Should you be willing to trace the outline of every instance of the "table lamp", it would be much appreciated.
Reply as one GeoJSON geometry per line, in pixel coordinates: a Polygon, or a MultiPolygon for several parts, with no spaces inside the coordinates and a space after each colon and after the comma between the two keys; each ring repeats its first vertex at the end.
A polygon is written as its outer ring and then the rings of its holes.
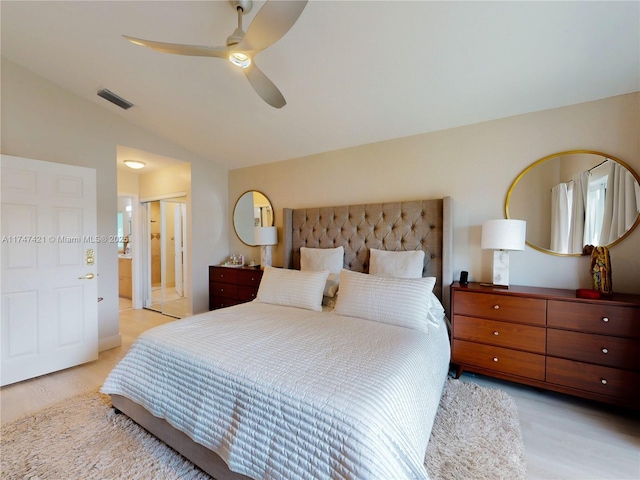
{"type": "Polygon", "coordinates": [[[525,247],[526,222],[522,220],[506,219],[500,219],[485,221],[482,226],[482,233],[481,248],[494,250],[493,265],[493,284],[483,284],[485,285],[505,288],[509,288],[509,251],[523,251],[525,247]]]}
{"type": "Polygon", "coordinates": [[[263,270],[265,266],[272,266],[272,260],[271,245],[277,244],[277,230],[275,226],[269,227],[254,227],[254,238],[255,244],[261,246],[261,267],[263,270]]]}

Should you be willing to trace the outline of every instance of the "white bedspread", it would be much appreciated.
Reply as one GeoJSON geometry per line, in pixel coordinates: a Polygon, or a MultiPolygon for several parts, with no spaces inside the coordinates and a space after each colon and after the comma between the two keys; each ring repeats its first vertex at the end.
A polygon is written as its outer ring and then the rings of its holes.
{"type": "Polygon", "coordinates": [[[103,393],[124,395],[219,454],[232,470],[257,479],[427,479],[428,475],[423,465],[426,448],[448,368],[449,350],[446,328],[433,329],[429,335],[406,328],[322,312],[252,302],[234,307],[213,311],[157,327],[142,334],[125,357],[111,372],[102,388],[103,393]]]}

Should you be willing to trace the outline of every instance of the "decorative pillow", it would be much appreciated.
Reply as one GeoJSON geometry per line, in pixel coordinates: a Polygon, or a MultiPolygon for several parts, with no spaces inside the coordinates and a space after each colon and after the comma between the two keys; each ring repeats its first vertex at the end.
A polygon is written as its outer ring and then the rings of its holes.
{"type": "Polygon", "coordinates": [[[421,250],[411,251],[387,251],[374,249],[370,249],[370,260],[369,273],[373,275],[386,275],[404,278],[421,278],[423,270],[425,253],[421,250]]]}
{"type": "Polygon", "coordinates": [[[305,272],[294,270],[277,268],[266,266],[258,290],[256,298],[259,302],[300,308],[317,311],[322,311],[323,292],[329,271],[325,270],[317,272],[305,272]]]}
{"type": "Polygon", "coordinates": [[[324,295],[331,297],[335,295],[338,289],[339,285],[340,272],[343,267],[344,257],[344,248],[341,246],[334,248],[329,248],[325,249],[301,247],[301,257],[300,261],[301,271],[316,271],[329,270],[330,274],[327,280],[324,291],[324,295]]]}
{"type": "Polygon", "coordinates": [[[430,304],[430,295],[436,282],[435,277],[429,277],[413,279],[358,273],[343,269],[341,273],[340,292],[334,311],[339,315],[357,317],[369,320],[411,328],[428,333],[428,316],[430,304]]]}

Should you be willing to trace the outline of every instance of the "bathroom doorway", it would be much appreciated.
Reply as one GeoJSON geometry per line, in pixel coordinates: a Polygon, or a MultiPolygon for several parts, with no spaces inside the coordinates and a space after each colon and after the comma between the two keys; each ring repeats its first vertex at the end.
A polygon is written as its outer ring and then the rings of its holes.
{"type": "Polygon", "coordinates": [[[186,249],[187,245],[187,196],[182,196],[146,202],[145,206],[146,218],[145,225],[147,232],[146,238],[148,254],[145,256],[147,260],[144,307],[177,318],[182,318],[189,315],[189,300],[186,295],[185,282],[187,275],[186,249]]]}

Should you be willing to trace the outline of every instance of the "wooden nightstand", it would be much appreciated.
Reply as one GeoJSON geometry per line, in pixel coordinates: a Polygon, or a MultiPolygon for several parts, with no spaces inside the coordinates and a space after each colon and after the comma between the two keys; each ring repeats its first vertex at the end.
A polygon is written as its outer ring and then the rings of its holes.
{"type": "Polygon", "coordinates": [[[578,299],[573,290],[512,286],[508,290],[481,286],[477,283],[462,285],[456,282],[452,287],[452,362],[458,366],[457,377],[466,369],[495,377],[619,405],[640,409],[640,295],[615,294],[605,299],[578,299]]]}
{"type": "Polygon", "coordinates": [[[256,298],[257,292],[262,276],[263,272],[260,268],[250,267],[239,267],[209,266],[209,309],[211,310],[230,306],[251,301],[256,298]]]}

